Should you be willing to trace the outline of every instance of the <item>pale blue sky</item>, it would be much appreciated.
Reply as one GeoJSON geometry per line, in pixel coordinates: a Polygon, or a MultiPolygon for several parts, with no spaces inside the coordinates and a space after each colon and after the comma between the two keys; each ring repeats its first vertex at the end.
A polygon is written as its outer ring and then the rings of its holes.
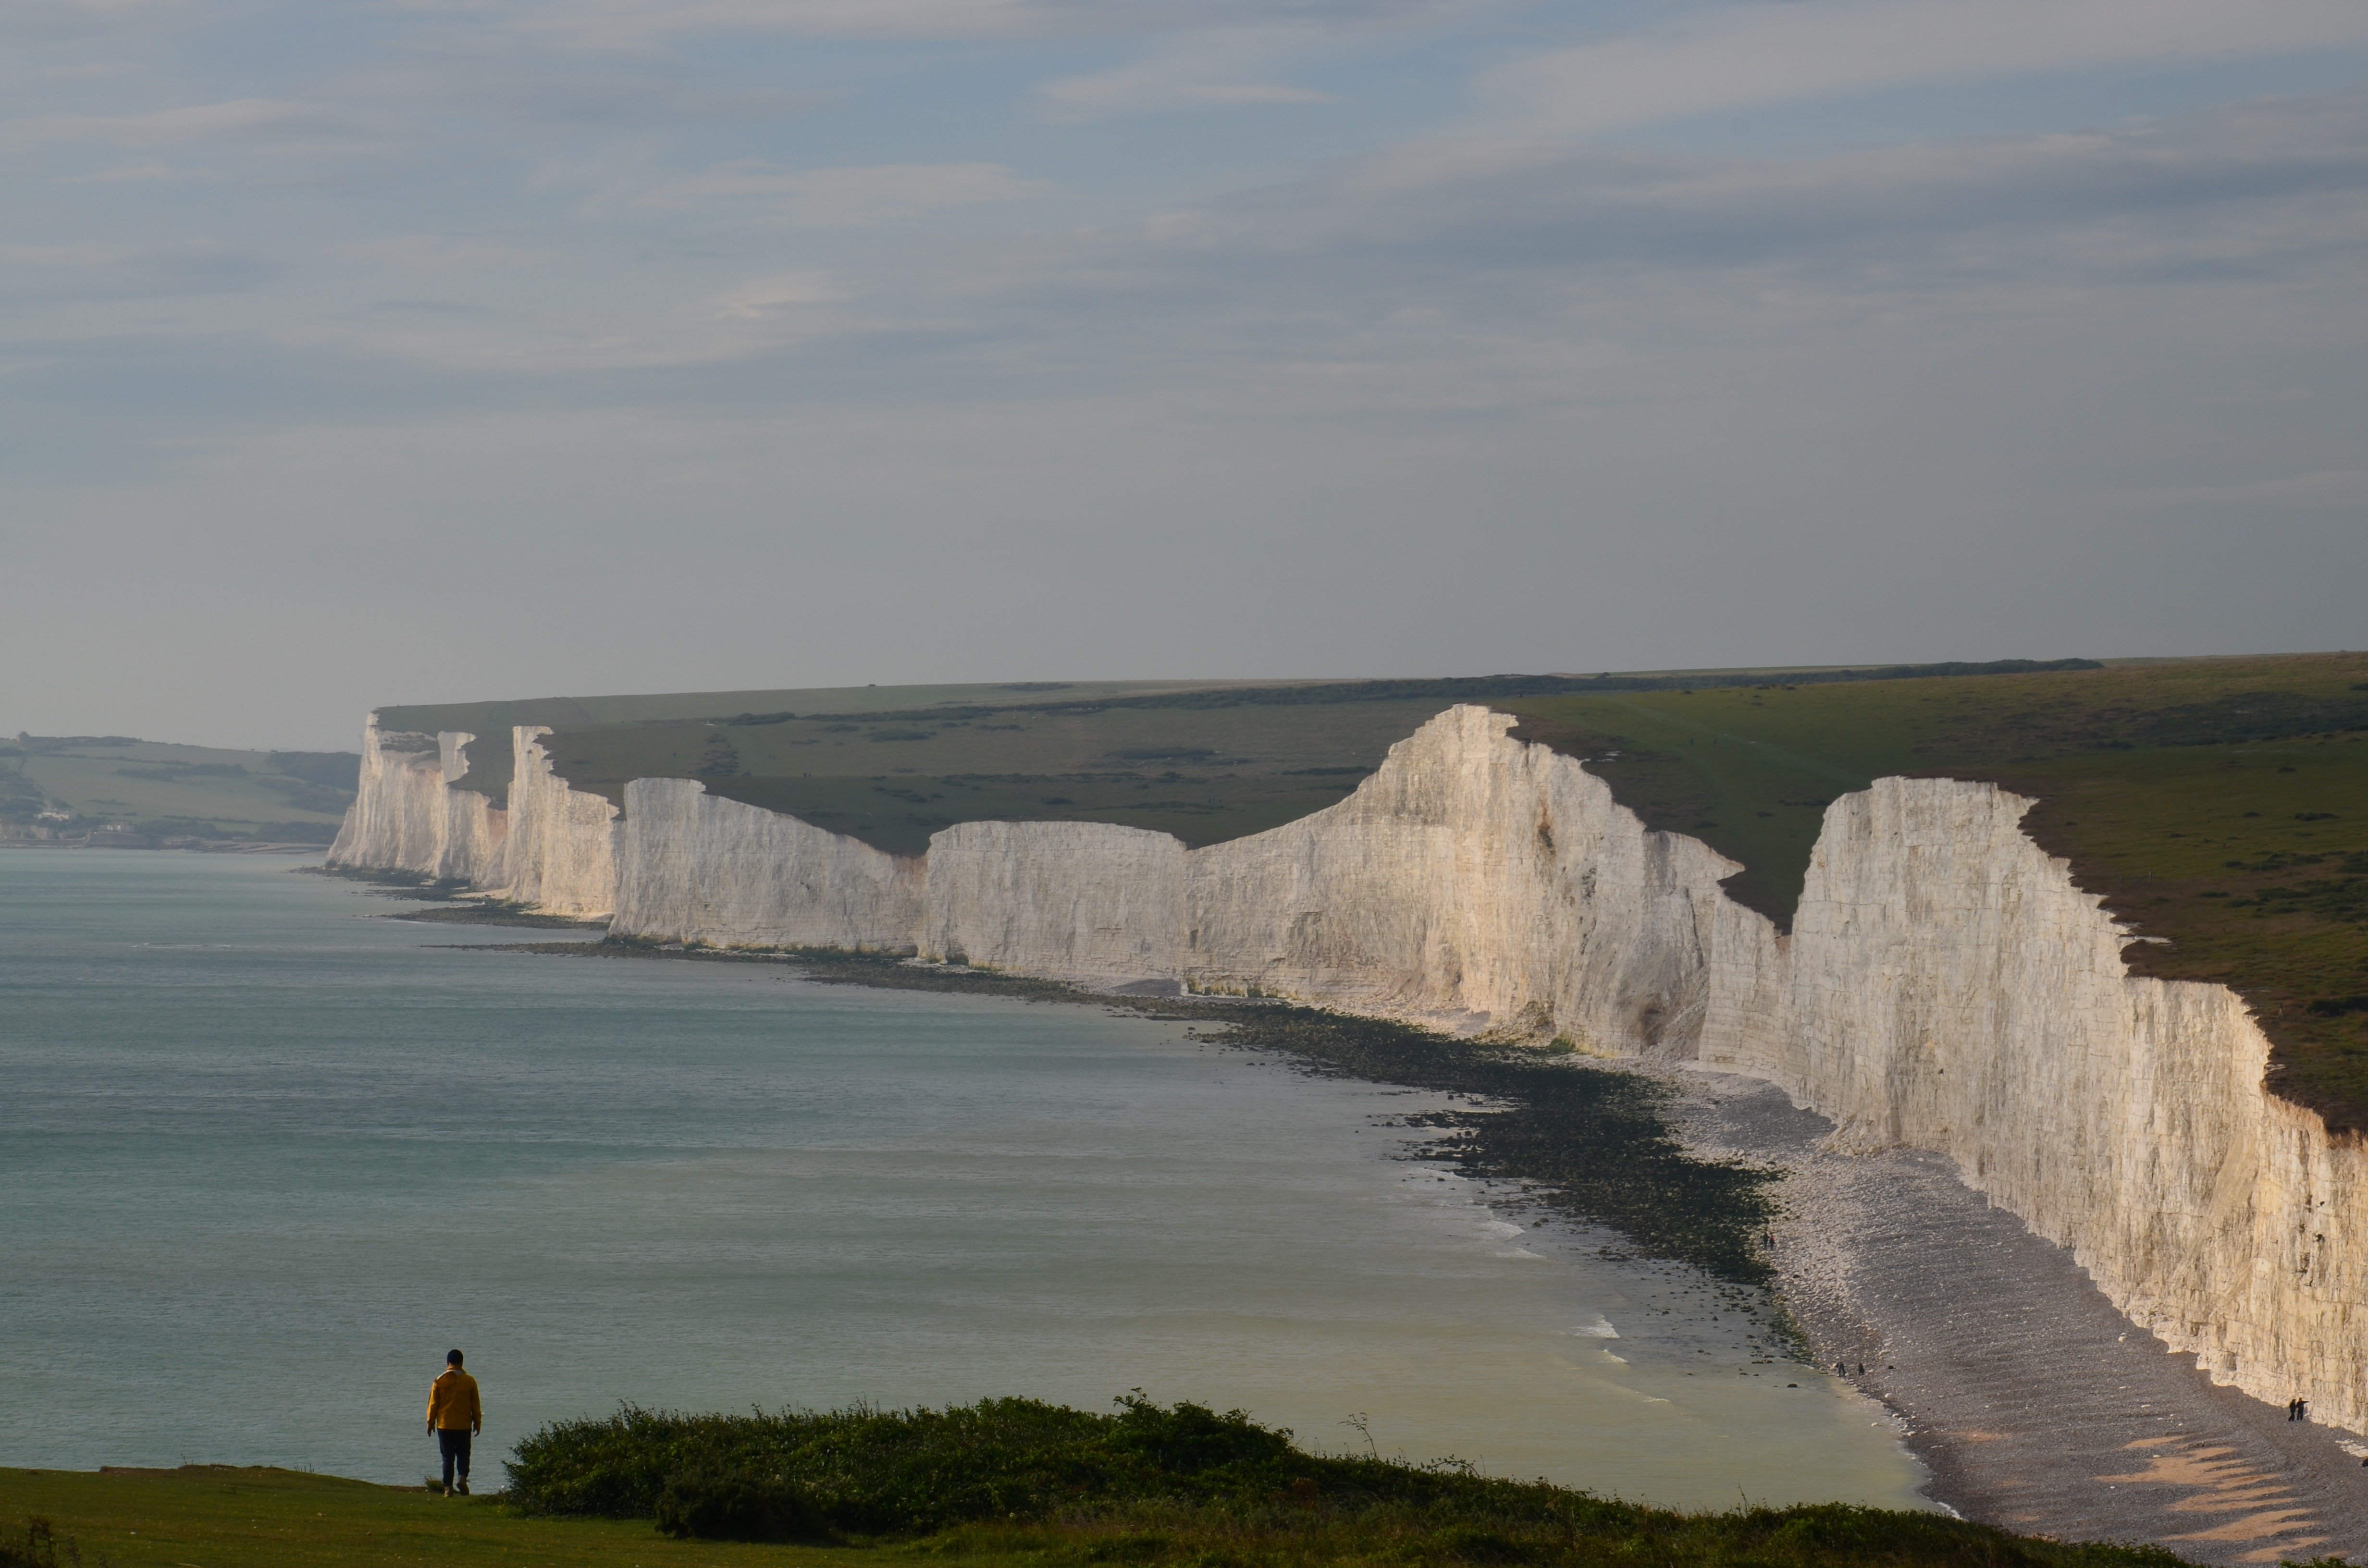
{"type": "Polygon", "coordinates": [[[370,704],[549,692],[1076,676],[1463,674],[1707,664],[2196,653],[2361,644],[2368,522],[2368,0],[1793,0],[1658,6],[1438,0],[450,0],[297,6],[257,0],[0,0],[0,731],[114,731],[228,744],[345,745],[370,704]]]}

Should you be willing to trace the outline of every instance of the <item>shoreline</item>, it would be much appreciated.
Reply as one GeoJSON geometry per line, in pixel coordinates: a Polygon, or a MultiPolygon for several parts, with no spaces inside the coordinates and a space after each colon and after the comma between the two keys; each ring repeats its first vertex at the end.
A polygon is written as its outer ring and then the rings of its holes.
{"type": "Polygon", "coordinates": [[[1901,1422],[1904,1441],[1932,1474],[1927,1495],[1979,1522],[2058,1540],[2147,1541],[2193,1562],[2231,1567],[2342,1555],[2368,1562],[2368,1447],[2220,1385],[2117,1312],[2071,1256],[1963,1183],[1944,1155],[1900,1148],[1868,1156],[1834,1153],[1821,1145],[1833,1125],[1759,1079],[1679,1069],[1686,1140],[1700,1151],[1769,1162],[1787,1170],[1773,1226],[1778,1288],[1816,1365],[1883,1404],[1901,1422]]]}
{"type": "MultiPolygon", "coordinates": [[[[1704,1269],[1713,1289],[1746,1285],[1765,1304],[1770,1330],[1804,1373],[1840,1377],[1896,1423],[1902,1443],[1929,1473],[1924,1494],[1941,1509],[2013,1531],[2066,1540],[2146,1541],[2216,1568],[2345,1554],[2368,1562],[2368,1448],[2218,1385],[2117,1312],[2070,1256],[1962,1183],[1945,1157],[1907,1149],[1844,1156],[1821,1146],[1833,1125],[1764,1080],[1636,1060],[1566,1062],[1538,1056],[1530,1072],[1655,1085],[1654,1120],[1698,1168],[1745,1167],[1777,1174],[1748,1279],[1704,1269]]],[[[1111,1006],[1224,1028],[1212,1041],[1281,1051],[1300,1069],[1404,1085],[1407,1076],[1369,1074],[1334,1054],[1296,1050],[1246,1024],[1300,1016],[1327,1029],[1395,1031],[1469,1057],[1508,1053],[1416,1027],[1255,998],[1125,995],[1059,983],[838,951],[744,952],[606,941],[470,945],[468,950],[795,965],[812,981],[1111,1006]]],[[[1415,1153],[1493,1182],[1510,1206],[1532,1205],[1572,1223],[1627,1233],[1618,1220],[1538,1184],[1536,1172],[1490,1166],[1478,1135],[1501,1129],[1502,1105],[1441,1119],[1450,1135],[1415,1153]]],[[[1702,1259],[1645,1244],[1637,1253],[1703,1267],[1702,1259]]],[[[1474,1085],[1420,1084],[1469,1094],[1474,1085]]]]}

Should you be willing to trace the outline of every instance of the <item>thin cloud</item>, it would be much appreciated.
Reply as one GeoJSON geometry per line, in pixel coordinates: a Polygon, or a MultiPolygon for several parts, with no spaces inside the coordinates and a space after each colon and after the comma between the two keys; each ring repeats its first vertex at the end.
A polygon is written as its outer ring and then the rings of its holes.
{"type": "Polygon", "coordinates": [[[641,48],[658,39],[701,33],[745,33],[901,40],[972,40],[1173,35],[1212,30],[1297,28],[1347,34],[1372,27],[1455,17],[1501,6],[1505,0],[1172,0],[1162,6],[1112,6],[1098,0],[552,0],[529,13],[517,24],[521,31],[597,48],[641,48]]]}
{"type": "Polygon", "coordinates": [[[87,243],[51,244],[0,244],[0,299],[54,301],[158,298],[222,293],[250,289],[268,277],[271,269],[259,258],[222,245],[201,242],[164,245],[87,243]]]}
{"type": "Polygon", "coordinates": [[[2235,107],[2118,132],[1988,139],[1780,161],[1572,146],[1424,140],[1359,162],[1330,177],[1156,219],[1143,232],[1167,246],[1281,256],[1362,251],[1413,266],[1452,263],[1507,272],[1577,270],[1593,266],[1907,265],[1902,280],[1951,284],[1975,254],[2009,268],[2050,266],[2020,246],[2084,236],[2076,256],[2082,268],[2133,278],[2208,237],[2228,256],[2357,256],[2368,241],[2368,93],[2235,107]],[[1950,266],[1924,270],[1946,248],[1950,266]]]}
{"type": "Polygon", "coordinates": [[[1001,164],[892,165],[792,169],[757,158],[718,164],[696,175],[656,182],[635,194],[641,205],[664,206],[695,202],[724,202],[758,207],[785,222],[814,228],[860,228],[916,220],[939,212],[1040,199],[1057,191],[1052,181],[1026,178],[1001,164]]]}
{"type": "Polygon", "coordinates": [[[2368,48],[2368,6],[2345,0],[1799,0],[1791,4],[1729,5],[1688,17],[1648,35],[1622,37],[1533,56],[1492,72],[1480,83],[1484,123],[1501,133],[1580,136],[1713,114],[1928,85],[2122,68],[2192,64],[2368,48]]]}
{"type": "Polygon", "coordinates": [[[2368,504],[2368,470],[2328,470],[2256,481],[2236,485],[2153,488],[2126,492],[2115,498],[2127,505],[2141,507],[2220,506],[2253,504],[2368,504]]]}
{"type": "Polygon", "coordinates": [[[1164,40],[1124,65],[1041,83],[1032,95],[1038,118],[1056,123],[1071,123],[1113,116],[1255,106],[1320,105],[1337,102],[1335,95],[1283,80],[1290,65],[1343,42],[1332,29],[1272,27],[1204,28],[1164,40]]]}
{"type": "Polygon", "coordinates": [[[133,164],[118,165],[85,174],[56,176],[59,184],[112,184],[134,182],[209,182],[222,177],[213,171],[176,167],[154,158],[133,164]]]}
{"type": "Polygon", "coordinates": [[[825,272],[807,270],[782,273],[749,279],[709,299],[696,313],[704,320],[765,321],[800,307],[831,303],[848,297],[825,272]]]}
{"type": "Polygon", "coordinates": [[[0,130],[0,148],[21,148],[39,144],[93,143],[130,149],[178,146],[199,142],[249,142],[292,148],[351,143],[359,132],[341,117],[315,104],[262,99],[242,99],[123,115],[52,115],[17,119],[0,130]]]}

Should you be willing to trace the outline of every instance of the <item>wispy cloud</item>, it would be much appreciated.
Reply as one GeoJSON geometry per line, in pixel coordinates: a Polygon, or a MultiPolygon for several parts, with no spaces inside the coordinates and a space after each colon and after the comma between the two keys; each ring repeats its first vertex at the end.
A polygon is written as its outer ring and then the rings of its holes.
{"type": "Polygon", "coordinates": [[[1293,28],[1340,33],[1499,7],[1506,0],[1170,0],[1159,6],[1112,6],[1099,0],[544,0],[519,19],[520,29],[599,47],[640,47],[655,39],[689,34],[739,32],[900,40],[1142,37],[1216,30],[1293,28]]]}
{"type": "Polygon", "coordinates": [[[347,118],[314,103],[248,98],[120,115],[51,115],[18,119],[0,127],[0,148],[19,148],[46,143],[92,143],[124,148],[172,147],[211,142],[248,142],[291,149],[353,144],[363,132],[347,118]]]}
{"type": "Polygon", "coordinates": [[[1505,132],[1579,136],[1724,112],[1926,85],[2120,68],[2173,65],[2368,48],[2368,6],[2350,0],[1796,0],[1789,4],[1726,5],[1689,15],[1656,30],[1533,55],[1496,70],[1481,82],[1485,122],[1505,132]]]}
{"type": "Polygon", "coordinates": [[[251,288],[269,276],[270,267],[256,256],[218,244],[199,242],[158,245],[93,243],[50,244],[0,244],[0,297],[24,301],[157,298],[217,293],[251,288]]]}
{"type": "Polygon", "coordinates": [[[220,176],[212,171],[173,166],[153,157],[132,164],[116,165],[88,173],[56,176],[61,184],[116,184],[132,182],[205,182],[219,179],[220,176]]]}
{"type": "Polygon", "coordinates": [[[716,165],[698,173],[655,180],[634,190],[632,199],[641,205],[664,206],[695,202],[723,202],[762,209],[781,222],[810,228],[857,228],[915,221],[936,213],[1040,199],[1057,191],[1053,182],[1023,177],[1004,165],[985,163],[789,168],[762,159],[740,159],[716,165]]]}
{"type": "Polygon", "coordinates": [[[833,302],[847,298],[846,292],[825,272],[809,270],[781,273],[746,280],[710,298],[696,312],[703,320],[768,321],[796,308],[833,302]]]}
{"type": "Polygon", "coordinates": [[[1033,95],[1040,117],[1056,122],[1075,122],[1117,115],[1157,113],[1222,107],[1327,104],[1337,100],[1332,94],[1291,84],[1279,75],[1286,63],[1313,51],[1317,40],[1304,29],[1222,28],[1192,33],[1160,42],[1132,62],[1108,70],[1061,78],[1040,85],[1033,95]]]}
{"type": "Polygon", "coordinates": [[[2368,505],[2368,471],[2346,470],[2321,471],[2255,481],[2237,484],[2152,488],[2125,492],[2115,498],[2128,505],[2144,507],[2226,506],[2267,504],[2341,505],[2368,505]]]}

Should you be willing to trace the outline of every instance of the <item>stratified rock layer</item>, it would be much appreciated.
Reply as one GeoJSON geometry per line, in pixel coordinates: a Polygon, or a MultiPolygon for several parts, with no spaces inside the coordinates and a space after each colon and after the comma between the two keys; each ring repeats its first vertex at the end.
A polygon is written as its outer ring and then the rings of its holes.
{"type": "MultiPolygon", "coordinates": [[[[814,946],[896,950],[1099,985],[1148,984],[1269,994],[1522,1040],[1565,1036],[1597,1053],[1687,1061],[1760,1076],[1835,1120],[1844,1147],[1912,1146],[1945,1152],[1973,1186],[2076,1255],[2116,1305],[2214,1375],[2267,1400],[2308,1396],[2319,1419],[2368,1428],[2368,1372],[2355,1305],[2368,1290],[2368,1163],[2357,1140],[2332,1141],[2317,1117],[2266,1093],[2267,1041],[2239,998],[2224,987],[2131,978],[2120,959],[2126,934],[2018,825],[2031,801],[1979,782],[1887,778],[1829,806],[1792,936],[1725,897],[1718,881],[1739,869],[1691,837],[1650,832],[1577,761],[1508,739],[1509,717],[1460,706],[1426,723],[1345,801],[1270,832],[1189,852],[1172,836],[1101,824],[970,823],[939,833],[924,861],[900,859],[792,818],[712,797],[693,780],[635,780],[614,832],[612,931],[619,936],[742,947],[814,946]]],[[[601,816],[558,780],[521,731],[510,822],[464,789],[466,736],[384,736],[366,733],[363,786],[332,858],[471,879],[554,907],[598,910],[601,816]]]]}

